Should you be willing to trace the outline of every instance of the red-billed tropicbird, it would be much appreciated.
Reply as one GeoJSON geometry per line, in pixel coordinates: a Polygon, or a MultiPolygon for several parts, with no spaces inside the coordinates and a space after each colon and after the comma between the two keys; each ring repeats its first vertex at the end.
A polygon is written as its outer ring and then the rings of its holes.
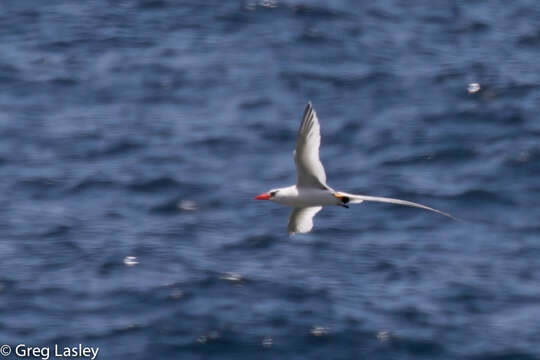
{"type": "Polygon", "coordinates": [[[300,126],[295,149],[293,153],[297,171],[297,184],[288,187],[273,189],[254,198],[258,200],[268,200],[293,207],[288,223],[288,230],[289,234],[310,232],[313,227],[313,218],[324,206],[333,205],[348,207],[349,204],[357,204],[367,201],[390,203],[421,208],[455,219],[452,215],[421,204],[399,199],[351,194],[334,190],[326,184],[326,174],[319,157],[319,150],[321,138],[320,133],[320,127],[316,113],[310,101],[305,109],[300,126]]]}

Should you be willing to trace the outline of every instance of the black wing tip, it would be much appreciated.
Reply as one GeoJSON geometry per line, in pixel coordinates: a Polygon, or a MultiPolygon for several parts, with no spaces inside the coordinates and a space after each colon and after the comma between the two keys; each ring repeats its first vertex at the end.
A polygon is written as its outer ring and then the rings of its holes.
{"type": "Polygon", "coordinates": [[[308,113],[312,117],[315,112],[314,108],[310,99],[307,104],[305,110],[304,115],[305,117],[308,113]]]}
{"type": "Polygon", "coordinates": [[[304,113],[304,118],[306,114],[310,113],[313,109],[312,103],[313,102],[309,101],[308,102],[306,105],[304,113]]]}
{"type": "Polygon", "coordinates": [[[300,127],[300,131],[302,128],[306,125],[304,125],[307,119],[312,117],[314,111],[312,105],[311,101],[309,101],[306,106],[304,112],[302,116],[302,122],[300,127]]]}

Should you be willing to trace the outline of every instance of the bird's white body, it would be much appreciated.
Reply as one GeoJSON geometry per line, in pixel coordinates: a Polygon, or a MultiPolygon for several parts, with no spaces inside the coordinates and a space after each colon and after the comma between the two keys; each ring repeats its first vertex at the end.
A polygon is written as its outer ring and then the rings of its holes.
{"type": "Polygon", "coordinates": [[[341,205],[342,201],[335,197],[332,192],[326,189],[306,188],[297,187],[296,185],[282,188],[269,200],[284,205],[295,207],[327,206],[334,205],[341,205]]]}
{"type": "Polygon", "coordinates": [[[335,191],[326,184],[326,175],[323,165],[319,158],[320,137],[320,127],[317,116],[311,104],[308,103],[304,112],[298,134],[294,155],[294,159],[297,170],[297,184],[282,188],[274,189],[254,197],[258,200],[269,200],[284,205],[290,206],[294,208],[289,218],[288,229],[289,234],[310,232],[313,227],[313,218],[324,206],[337,205],[348,207],[347,204],[357,204],[365,201],[384,202],[421,208],[453,218],[451,215],[424,205],[400,199],[362,195],[358,195],[335,191]]]}

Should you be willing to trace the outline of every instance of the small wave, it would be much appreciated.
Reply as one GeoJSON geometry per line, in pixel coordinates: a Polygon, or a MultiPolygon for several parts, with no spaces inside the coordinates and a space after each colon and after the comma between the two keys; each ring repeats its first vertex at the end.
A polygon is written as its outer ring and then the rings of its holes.
{"type": "Polygon", "coordinates": [[[540,43],[540,30],[538,30],[538,31],[520,36],[518,39],[518,44],[524,46],[533,47],[537,47],[540,43]]]}
{"type": "Polygon", "coordinates": [[[193,141],[188,145],[194,148],[200,149],[204,149],[204,151],[209,151],[216,154],[220,154],[222,156],[228,156],[239,151],[239,150],[245,148],[247,152],[252,150],[247,148],[247,143],[245,138],[240,138],[233,136],[229,135],[227,136],[211,136],[201,139],[193,141]]]}
{"type": "Polygon", "coordinates": [[[68,225],[62,224],[60,225],[55,225],[44,234],[42,235],[45,237],[56,237],[65,235],[69,233],[72,227],[68,225]]]}
{"type": "Polygon", "coordinates": [[[485,312],[490,310],[487,308],[482,308],[481,304],[485,304],[488,299],[493,299],[495,294],[493,293],[492,289],[488,290],[487,289],[465,283],[452,281],[449,284],[446,296],[442,299],[447,302],[452,306],[456,306],[459,305],[465,307],[468,311],[475,312],[485,312]]]}
{"type": "Polygon", "coordinates": [[[50,80],[49,79],[49,83],[55,86],[69,87],[72,86],[77,85],[78,81],[76,80],[78,79],[66,77],[57,77],[50,80]]]}
{"type": "Polygon", "coordinates": [[[102,155],[113,155],[122,154],[133,150],[142,147],[142,145],[136,142],[134,142],[130,140],[123,140],[125,141],[120,141],[113,144],[107,147],[103,150],[102,155]]]}
{"type": "Polygon", "coordinates": [[[460,34],[464,34],[475,33],[484,32],[488,30],[489,30],[489,25],[483,22],[476,21],[472,21],[468,23],[460,26],[456,26],[452,31],[452,32],[460,34]]]}
{"type": "Polygon", "coordinates": [[[139,9],[146,10],[164,9],[164,8],[168,7],[168,5],[167,1],[159,0],[140,0],[137,5],[139,9]]]}
{"type": "Polygon", "coordinates": [[[511,349],[501,351],[497,352],[486,352],[479,354],[472,355],[470,358],[472,360],[538,360],[537,356],[530,353],[523,352],[511,349]]]}
{"type": "Polygon", "coordinates": [[[260,97],[262,98],[258,98],[250,100],[243,100],[238,106],[242,109],[247,109],[251,110],[252,109],[256,109],[266,107],[272,104],[272,102],[269,98],[265,97],[260,97]]]}
{"type": "Polygon", "coordinates": [[[263,249],[271,247],[277,240],[275,236],[269,235],[259,235],[257,236],[250,236],[241,240],[240,242],[235,243],[226,245],[225,248],[228,249],[251,250],[254,249],[263,249]]]}
{"type": "Polygon", "coordinates": [[[120,184],[110,180],[104,180],[100,178],[93,177],[89,177],[81,180],[69,188],[69,192],[73,193],[77,193],[82,192],[93,189],[97,189],[114,188],[120,187],[120,184]]]}
{"type": "Polygon", "coordinates": [[[198,145],[219,146],[230,146],[234,145],[243,140],[239,138],[235,138],[231,136],[208,136],[208,137],[194,141],[190,144],[194,145],[198,145]]]}
{"type": "Polygon", "coordinates": [[[12,82],[20,80],[20,72],[18,68],[13,65],[10,64],[0,63],[0,79],[3,83],[8,84],[12,82]]]}
{"type": "Polygon", "coordinates": [[[127,186],[131,190],[139,192],[150,192],[163,191],[169,189],[176,189],[180,188],[181,184],[175,179],[170,177],[166,176],[148,180],[138,181],[127,186]]]}
{"type": "Polygon", "coordinates": [[[66,148],[65,156],[69,158],[82,159],[97,159],[112,156],[122,155],[130,152],[140,148],[144,145],[138,143],[131,140],[121,140],[112,143],[105,146],[95,146],[95,145],[90,148],[87,146],[81,149],[80,148],[75,151],[71,148],[66,148]]]}
{"type": "Polygon", "coordinates": [[[507,205],[515,205],[515,201],[514,201],[509,198],[504,196],[499,192],[495,191],[491,191],[483,189],[473,189],[465,191],[452,197],[458,201],[460,201],[469,204],[473,203],[480,204],[480,203],[487,204],[493,204],[495,203],[507,205]]]}
{"type": "Polygon", "coordinates": [[[283,71],[280,75],[281,78],[289,83],[294,87],[298,87],[305,82],[307,83],[311,82],[320,83],[331,85],[337,88],[347,88],[356,89],[370,83],[377,82],[386,81],[390,75],[384,72],[372,72],[368,74],[339,73],[331,74],[326,74],[318,72],[292,71],[283,71]]]}
{"type": "Polygon", "coordinates": [[[50,191],[62,185],[62,182],[57,178],[52,178],[37,176],[39,177],[32,177],[23,179],[18,182],[18,185],[27,190],[33,190],[50,191]]]}
{"type": "Polygon", "coordinates": [[[446,353],[444,345],[435,338],[431,340],[419,338],[404,337],[400,336],[396,336],[390,341],[391,347],[401,352],[405,351],[405,352],[416,355],[428,356],[428,354],[432,358],[440,358],[442,354],[446,353]]]}
{"type": "Polygon", "coordinates": [[[473,149],[461,147],[459,148],[450,148],[439,151],[433,153],[417,155],[413,155],[400,158],[399,157],[389,160],[385,160],[380,163],[384,166],[391,166],[415,164],[421,164],[427,161],[430,163],[439,162],[445,164],[452,162],[460,162],[466,159],[469,161],[475,158],[477,154],[473,149]]]}
{"type": "Polygon", "coordinates": [[[315,19],[321,19],[325,21],[332,19],[338,19],[345,18],[349,16],[346,12],[342,12],[338,10],[327,7],[320,6],[316,6],[305,4],[300,4],[292,7],[295,16],[300,17],[305,17],[311,21],[315,19]]]}

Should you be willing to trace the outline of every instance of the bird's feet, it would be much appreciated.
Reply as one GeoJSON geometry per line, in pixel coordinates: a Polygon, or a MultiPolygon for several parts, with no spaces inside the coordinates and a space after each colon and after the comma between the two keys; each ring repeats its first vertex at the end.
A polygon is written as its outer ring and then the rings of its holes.
{"type": "Polygon", "coordinates": [[[341,201],[341,203],[340,205],[346,208],[348,208],[350,207],[344,204],[347,204],[350,200],[351,199],[347,196],[341,194],[337,192],[334,192],[333,195],[335,197],[341,201]]]}

